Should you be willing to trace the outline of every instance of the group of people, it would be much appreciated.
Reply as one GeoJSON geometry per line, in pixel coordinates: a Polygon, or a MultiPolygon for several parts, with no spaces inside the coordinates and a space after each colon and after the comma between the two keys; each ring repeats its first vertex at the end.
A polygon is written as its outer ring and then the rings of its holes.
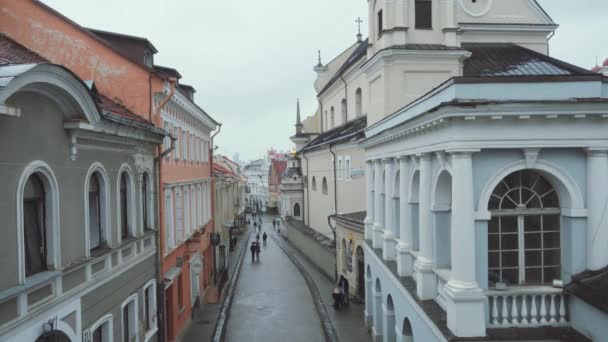
{"type": "Polygon", "coordinates": [[[344,306],[349,304],[349,283],[347,279],[342,275],[341,275],[337,285],[338,286],[334,288],[333,293],[334,304],[333,305],[336,310],[344,306]]]}
{"type": "MultiPolygon", "coordinates": [[[[254,232],[256,232],[256,241],[253,241],[250,247],[252,263],[256,261],[259,262],[259,256],[261,252],[260,239],[260,233],[262,233],[262,217],[261,211],[259,214],[253,213],[253,220],[254,232]],[[257,215],[257,220],[255,219],[257,215]]],[[[266,232],[263,232],[262,237],[263,241],[263,245],[266,246],[266,242],[268,236],[266,232]]],[[[274,219],[273,222],[274,224],[274,219]]]]}

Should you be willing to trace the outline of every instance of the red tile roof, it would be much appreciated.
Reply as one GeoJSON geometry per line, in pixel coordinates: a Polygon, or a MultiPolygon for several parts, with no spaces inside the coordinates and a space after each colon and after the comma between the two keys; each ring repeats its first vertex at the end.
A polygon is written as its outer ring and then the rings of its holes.
{"type": "MultiPolygon", "coordinates": [[[[4,64],[31,64],[50,63],[47,59],[32,51],[8,37],[0,33],[0,66],[4,64]]],[[[99,93],[97,97],[97,102],[99,109],[106,111],[112,114],[143,123],[150,124],[148,120],[132,112],[120,104],[99,93]]]]}

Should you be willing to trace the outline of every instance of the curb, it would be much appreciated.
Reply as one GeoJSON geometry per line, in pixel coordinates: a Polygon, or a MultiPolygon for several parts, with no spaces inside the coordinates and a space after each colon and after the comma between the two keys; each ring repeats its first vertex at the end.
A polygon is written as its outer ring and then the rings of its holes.
{"type": "MultiPolygon", "coordinates": [[[[247,243],[241,249],[235,269],[229,281],[228,287],[217,318],[212,337],[212,342],[220,342],[224,341],[226,331],[226,327],[228,320],[233,298],[234,291],[240,274],[242,263],[245,254],[247,243]]],[[[246,240],[248,243],[253,232],[249,231],[246,240]]]]}
{"type": "Polygon", "coordinates": [[[330,317],[325,303],[321,296],[317,286],[312,278],[301,263],[283,246],[283,242],[279,240],[275,235],[271,235],[271,238],[275,241],[277,245],[293,263],[301,274],[306,282],[313,298],[314,303],[320,318],[321,323],[325,337],[326,342],[339,342],[338,336],[332,321],[330,317]]]}

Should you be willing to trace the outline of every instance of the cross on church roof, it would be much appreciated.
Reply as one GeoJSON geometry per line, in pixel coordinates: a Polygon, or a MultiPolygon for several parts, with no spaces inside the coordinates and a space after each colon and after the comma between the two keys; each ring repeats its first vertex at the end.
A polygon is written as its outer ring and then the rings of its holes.
{"type": "Polygon", "coordinates": [[[362,41],[361,26],[361,25],[363,22],[363,21],[359,16],[355,21],[358,25],[358,31],[357,38],[359,42],[362,41]]]}

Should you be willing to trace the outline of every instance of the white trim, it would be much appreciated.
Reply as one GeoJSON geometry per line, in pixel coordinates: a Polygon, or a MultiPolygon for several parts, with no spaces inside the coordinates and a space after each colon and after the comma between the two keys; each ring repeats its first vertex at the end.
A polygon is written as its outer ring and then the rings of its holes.
{"type": "Polygon", "coordinates": [[[113,342],[114,333],[113,324],[113,314],[108,314],[103,316],[94,323],[91,326],[88,330],[91,342],[92,340],[94,331],[101,326],[107,323],[107,328],[102,330],[102,336],[104,337],[102,342],[113,342]]]}
{"type": "Polygon", "coordinates": [[[129,164],[123,163],[119,169],[117,176],[116,188],[117,200],[117,211],[116,209],[117,217],[117,242],[122,242],[121,214],[120,201],[120,185],[123,172],[126,172],[128,177],[127,182],[127,217],[129,221],[129,227],[127,227],[132,237],[137,237],[137,232],[136,228],[137,226],[136,221],[137,215],[135,215],[136,202],[135,189],[135,177],[129,164]]]}
{"type": "Polygon", "coordinates": [[[61,252],[60,247],[60,201],[59,186],[55,175],[49,165],[43,161],[37,160],[31,162],[24,168],[17,184],[16,200],[17,216],[17,242],[18,264],[18,278],[21,285],[25,284],[25,264],[23,206],[23,194],[26,183],[30,176],[35,173],[39,173],[43,175],[43,179],[46,195],[45,201],[46,207],[46,229],[52,233],[47,235],[50,237],[50,242],[47,238],[48,249],[46,263],[50,255],[52,264],[55,268],[60,267],[61,252]]]}
{"type": "Polygon", "coordinates": [[[174,208],[173,189],[166,189],[163,198],[165,206],[164,209],[165,214],[164,231],[164,254],[167,255],[173,249],[176,244],[175,240],[174,215],[174,208]],[[170,209],[167,206],[167,200],[171,205],[170,209]],[[171,239],[168,238],[171,237],[171,239]]]}
{"type": "Polygon", "coordinates": [[[99,188],[100,199],[99,197],[101,211],[100,216],[104,221],[100,223],[101,227],[106,243],[109,247],[113,247],[111,236],[111,216],[110,209],[111,205],[110,196],[110,180],[107,172],[103,165],[99,162],[94,162],[89,168],[84,180],[84,197],[85,241],[85,256],[90,257],[91,250],[90,245],[89,199],[89,187],[90,179],[96,171],[101,176],[100,189],[99,188]]]}
{"type": "MultiPolygon", "coordinates": [[[[155,279],[151,279],[144,285],[142,294],[145,301],[145,293],[148,288],[153,288],[152,296],[148,299],[152,301],[153,310],[151,312],[149,303],[145,302],[143,304],[147,309],[148,315],[152,314],[152,328],[145,332],[144,338],[144,342],[146,342],[150,340],[158,330],[157,304],[157,288],[155,279]]],[[[147,321],[148,317],[145,317],[143,319],[147,321]]]]}
{"type": "MultiPolygon", "coordinates": [[[[123,315],[125,306],[129,305],[130,303],[134,303],[133,320],[129,319],[129,323],[133,323],[133,331],[129,331],[129,335],[135,337],[134,342],[139,342],[139,319],[138,315],[139,311],[138,302],[138,293],[134,293],[128,297],[122,302],[120,312],[121,336],[124,336],[124,331],[125,327],[123,325],[124,319],[123,315]]],[[[130,339],[132,340],[128,342],[132,342],[134,340],[130,339]]]]}
{"type": "Polygon", "coordinates": [[[487,207],[492,193],[498,184],[507,176],[512,173],[520,170],[529,169],[544,171],[550,176],[548,180],[558,193],[560,204],[563,208],[567,208],[575,210],[585,208],[582,192],[574,179],[565,171],[558,166],[545,160],[538,160],[533,168],[527,168],[525,158],[524,159],[511,163],[500,169],[485,184],[481,191],[477,205],[477,215],[481,217],[485,217],[484,213],[488,211],[487,207]]]}

